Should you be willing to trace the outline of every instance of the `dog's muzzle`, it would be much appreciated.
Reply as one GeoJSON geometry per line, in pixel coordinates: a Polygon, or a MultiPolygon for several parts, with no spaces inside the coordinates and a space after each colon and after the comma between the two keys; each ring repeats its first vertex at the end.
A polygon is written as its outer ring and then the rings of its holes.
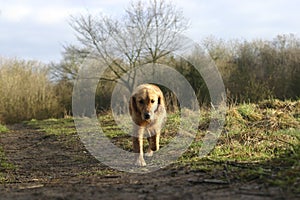
{"type": "Polygon", "coordinates": [[[145,120],[149,120],[151,116],[150,113],[144,113],[144,118],[145,120]]]}

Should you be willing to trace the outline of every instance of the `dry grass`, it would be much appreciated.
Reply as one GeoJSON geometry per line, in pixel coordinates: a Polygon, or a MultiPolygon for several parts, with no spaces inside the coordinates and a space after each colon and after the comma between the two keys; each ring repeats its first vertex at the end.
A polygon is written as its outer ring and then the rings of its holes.
{"type": "Polygon", "coordinates": [[[7,123],[12,123],[35,118],[41,119],[53,116],[57,116],[60,110],[57,98],[53,86],[48,78],[48,71],[46,67],[40,63],[32,61],[9,60],[1,59],[0,57],[0,121],[7,123]]]}
{"type": "Polygon", "coordinates": [[[215,149],[215,155],[213,151],[211,156],[217,156],[219,160],[224,158],[234,160],[251,160],[259,161],[273,158],[287,150],[291,150],[297,146],[300,142],[299,137],[300,133],[299,102],[292,102],[286,101],[284,102],[276,100],[270,100],[257,105],[258,104],[242,104],[237,106],[233,106],[227,111],[226,121],[223,133],[219,140],[218,144],[215,149]]]}

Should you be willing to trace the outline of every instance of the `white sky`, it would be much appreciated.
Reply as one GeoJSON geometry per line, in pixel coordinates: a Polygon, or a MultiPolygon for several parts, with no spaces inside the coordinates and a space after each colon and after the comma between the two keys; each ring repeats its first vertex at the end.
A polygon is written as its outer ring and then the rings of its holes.
{"type": "MultiPolygon", "coordinates": [[[[0,56],[39,60],[47,63],[51,61],[59,62],[61,58],[62,46],[71,43],[75,43],[75,38],[73,30],[69,26],[70,15],[77,15],[87,13],[91,13],[96,14],[102,12],[117,17],[122,15],[130,0],[53,0],[49,1],[35,0],[0,0],[0,56]]],[[[260,38],[265,39],[271,39],[275,37],[279,34],[287,34],[292,33],[299,36],[300,32],[300,0],[174,0],[174,3],[183,10],[183,14],[191,21],[191,27],[186,33],[187,36],[198,42],[208,36],[212,35],[218,38],[231,39],[246,39],[248,40],[260,38]]]]}

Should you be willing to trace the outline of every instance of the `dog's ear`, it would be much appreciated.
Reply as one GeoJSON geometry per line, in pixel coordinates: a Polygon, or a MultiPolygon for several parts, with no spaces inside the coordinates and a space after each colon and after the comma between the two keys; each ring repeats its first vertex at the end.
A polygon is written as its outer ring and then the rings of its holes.
{"type": "Polygon", "coordinates": [[[136,99],[133,95],[130,99],[129,104],[130,110],[130,114],[132,114],[133,111],[134,111],[134,112],[139,113],[136,102],[136,99]],[[132,112],[132,108],[133,110],[132,112]]]}
{"type": "Polygon", "coordinates": [[[158,99],[158,103],[160,106],[161,102],[161,97],[159,95],[158,99]]]}
{"type": "Polygon", "coordinates": [[[161,100],[162,102],[161,98],[162,100],[161,96],[158,96],[158,104],[156,110],[153,112],[157,112],[159,109],[161,105],[161,100]]]}

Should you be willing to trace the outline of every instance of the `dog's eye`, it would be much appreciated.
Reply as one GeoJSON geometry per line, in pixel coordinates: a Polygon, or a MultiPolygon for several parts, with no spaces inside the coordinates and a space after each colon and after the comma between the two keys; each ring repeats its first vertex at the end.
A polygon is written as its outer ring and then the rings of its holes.
{"type": "Polygon", "coordinates": [[[151,102],[152,103],[154,103],[156,101],[152,99],[151,102]]]}
{"type": "Polygon", "coordinates": [[[144,101],[142,100],[139,101],[140,104],[144,104],[144,101]]]}

